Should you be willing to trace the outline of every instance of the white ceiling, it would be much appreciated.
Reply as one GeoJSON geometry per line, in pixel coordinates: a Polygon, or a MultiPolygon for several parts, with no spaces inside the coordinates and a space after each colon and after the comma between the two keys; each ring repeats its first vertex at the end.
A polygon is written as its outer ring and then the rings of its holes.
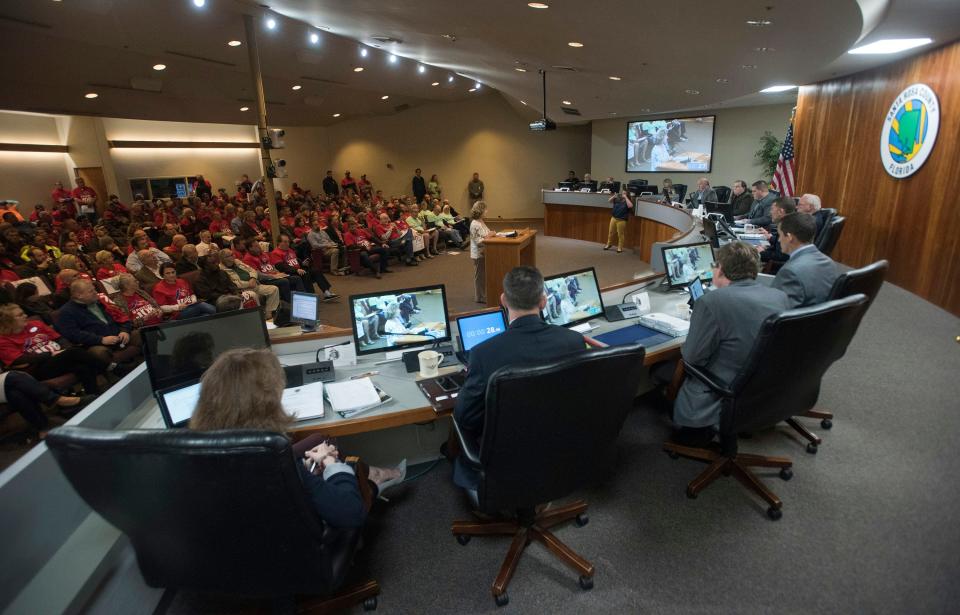
{"type": "Polygon", "coordinates": [[[672,0],[603,0],[590,3],[548,0],[549,10],[531,9],[524,0],[386,2],[379,0],[267,0],[279,24],[274,32],[264,29],[265,8],[247,0],[207,0],[203,10],[189,0],[6,0],[0,3],[0,30],[5,46],[0,108],[46,112],[189,121],[255,124],[253,112],[239,112],[241,106],[254,107],[245,46],[228,48],[228,39],[244,40],[242,13],[256,16],[270,122],[276,125],[324,125],[361,116],[392,113],[431,101],[455,101],[496,89],[518,108],[522,99],[538,114],[543,106],[538,68],[548,70],[547,114],[558,123],[725,106],[787,102],[796,94],[757,95],[759,89],[779,82],[805,84],[869,68],[905,56],[851,56],[845,52],[855,44],[895,36],[930,36],[938,45],[960,38],[960,0],[672,0]],[[561,100],[569,100],[582,115],[572,117],[561,112],[561,100]],[[311,26],[324,28],[318,45],[307,42],[311,26]],[[747,19],[769,19],[773,24],[762,28],[746,25],[747,19]],[[361,59],[359,43],[380,46],[361,59]],[[375,36],[390,36],[402,43],[378,43],[375,36]],[[485,84],[480,92],[469,93],[475,79],[485,84]],[[82,98],[91,89],[101,94],[95,101],[82,98]],[[158,73],[150,67],[159,62],[169,67],[158,73]],[[400,58],[394,65],[386,61],[390,51],[400,58]],[[567,46],[570,40],[584,43],[580,49],[567,46]]]}

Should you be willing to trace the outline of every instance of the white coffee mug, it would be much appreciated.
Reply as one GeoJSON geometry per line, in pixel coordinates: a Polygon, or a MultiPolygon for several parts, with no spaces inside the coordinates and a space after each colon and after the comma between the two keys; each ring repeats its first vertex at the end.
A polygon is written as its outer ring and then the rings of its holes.
{"type": "Polygon", "coordinates": [[[443,357],[442,353],[428,350],[418,353],[419,367],[419,375],[424,378],[430,378],[438,375],[438,367],[443,357]]]}

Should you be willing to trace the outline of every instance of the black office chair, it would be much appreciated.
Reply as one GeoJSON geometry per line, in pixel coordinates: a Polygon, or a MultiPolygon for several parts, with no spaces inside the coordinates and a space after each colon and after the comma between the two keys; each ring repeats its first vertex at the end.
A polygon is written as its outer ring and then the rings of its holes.
{"type": "Polygon", "coordinates": [[[674,183],[673,187],[676,194],[676,201],[684,204],[684,200],[687,190],[687,185],[683,184],[678,184],[674,183]]]}
{"type": "MultiPolygon", "coordinates": [[[[881,260],[868,266],[843,273],[835,281],[829,295],[828,300],[836,300],[860,293],[867,297],[867,309],[871,305],[882,286],[889,264],[887,260],[881,260]]],[[[792,428],[808,441],[806,449],[808,453],[816,454],[822,439],[797,421],[797,416],[786,421],[792,428]]],[[[822,428],[827,430],[832,429],[833,413],[825,410],[817,409],[811,409],[798,416],[809,418],[820,419],[822,428]]]]}
{"type": "Polygon", "coordinates": [[[687,496],[694,498],[721,475],[732,475],[768,503],[767,515],[775,520],[782,516],[782,501],[750,471],[750,467],[780,468],[780,477],[784,480],[792,479],[792,461],[787,458],[738,453],[737,434],[774,426],[813,407],[817,400],[823,375],[834,362],[843,356],[867,308],[868,299],[864,294],[812,306],[788,311],[766,318],[742,372],[730,383],[724,383],[703,368],[685,364],[686,376],[696,378],[722,398],[719,435],[721,449],[695,448],[667,442],[663,448],[673,457],[682,456],[710,463],[708,468],[687,485],[687,496]]]}
{"type": "MultiPolygon", "coordinates": [[[[242,430],[202,432],[184,430],[104,431],[65,426],[50,432],[45,442],[75,490],[91,508],[129,537],[146,583],[150,586],[271,599],[277,610],[293,611],[295,595],[328,596],[344,584],[362,531],[327,527],[318,516],[301,482],[288,438],[275,433],[242,430]]],[[[317,607],[341,609],[362,601],[366,610],[376,609],[379,587],[375,581],[368,581],[340,593],[317,607]]]]}
{"type": "Polygon", "coordinates": [[[527,545],[535,539],[579,573],[582,589],[593,588],[594,566],[560,541],[548,529],[574,517],[578,526],[586,525],[587,502],[581,499],[570,504],[542,509],[537,507],[595,483],[599,474],[612,468],[616,440],[636,392],[636,384],[643,369],[644,348],[636,344],[586,352],[545,365],[504,367],[493,374],[487,384],[485,424],[479,445],[454,423],[462,448],[463,460],[481,474],[478,491],[469,493],[479,512],[495,516],[500,510],[516,511],[516,518],[453,522],[452,532],[463,546],[475,535],[512,535],[512,543],[491,590],[498,606],[508,604],[507,586],[527,545]]]}
{"type": "Polygon", "coordinates": [[[730,187],[726,186],[715,186],[714,189],[717,195],[717,199],[719,203],[725,203],[729,202],[731,193],[732,191],[730,187]]]}
{"type": "Polygon", "coordinates": [[[816,244],[817,248],[824,254],[830,256],[838,241],[842,232],[845,222],[845,217],[837,215],[831,218],[825,225],[821,234],[819,243],[816,244]]]}
{"type": "Polygon", "coordinates": [[[822,238],[825,231],[829,226],[829,222],[838,215],[838,210],[834,208],[820,208],[818,215],[824,217],[824,224],[819,229],[814,239],[814,244],[819,247],[822,238]]]}

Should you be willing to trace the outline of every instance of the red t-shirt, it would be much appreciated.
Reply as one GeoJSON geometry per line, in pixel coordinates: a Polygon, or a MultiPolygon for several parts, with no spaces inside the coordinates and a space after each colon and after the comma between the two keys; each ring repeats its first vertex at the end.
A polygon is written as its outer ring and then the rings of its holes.
{"type": "Polygon", "coordinates": [[[56,188],[51,195],[53,202],[64,203],[73,199],[72,192],[62,188],[56,188]]]}
{"type": "Polygon", "coordinates": [[[30,353],[51,353],[62,348],[55,340],[61,338],[60,334],[49,327],[41,321],[29,320],[22,331],[17,334],[9,334],[0,336],[0,360],[5,366],[9,366],[20,356],[30,353]]]}
{"type": "Polygon", "coordinates": [[[294,227],[294,234],[297,239],[301,239],[312,230],[310,226],[301,226],[299,227],[294,227]]]}
{"type": "MultiPolygon", "coordinates": [[[[384,237],[386,231],[386,227],[378,222],[374,225],[374,229],[378,239],[384,237]]],[[[398,239],[402,236],[402,232],[399,229],[399,224],[390,235],[385,238],[388,240],[398,239]]]]}
{"type": "Polygon", "coordinates": [[[111,268],[101,267],[96,270],[96,279],[105,279],[117,276],[122,273],[127,273],[128,271],[124,265],[118,263],[114,263],[111,268]]]}
{"type": "Polygon", "coordinates": [[[263,253],[259,256],[254,256],[248,252],[243,257],[243,262],[249,266],[262,273],[271,275],[278,273],[277,271],[271,263],[268,255],[263,253]]]}
{"type": "MultiPolygon", "coordinates": [[[[162,323],[163,319],[162,313],[158,310],[148,301],[135,292],[131,297],[125,297],[129,313],[131,319],[142,318],[144,326],[162,323]]],[[[160,285],[158,283],[153,289],[160,285]]]]}
{"type": "Polygon", "coordinates": [[[97,193],[90,186],[85,186],[81,188],[79,187],[74,189],[71,194],[73,198],[77,200],[82,202],[84,198],[88,198],[97,199],[97,193]]]}
{"type": "Polygon", "coordinates": [[[301,268],[295,252],[291,248],[285,251],[278,247],[269,253],[269,259],[271,264],[274,265],[283,262],[290,267],[297,269],[301,268]]]}
{"type": "MultiPolygon", "coordinates": [[[[189,283],[182,278],[178,278],[175,285],[170,285],[162,280],[154,285],[152,291],[152,295],[159,305],[177,305],[182,309],[198,301],[189,283]]],[[[176,318],[179,314],[173,313],[170,318],[176,318]]]]}
{"type": "Polygon", "coordinates": [[[371,237],[366,229],[357,228],[353,231],[348,231],[343,234],[344,244],[347,246],[358,245],[365,250],[369,250],[372,246],[371,237]]]}

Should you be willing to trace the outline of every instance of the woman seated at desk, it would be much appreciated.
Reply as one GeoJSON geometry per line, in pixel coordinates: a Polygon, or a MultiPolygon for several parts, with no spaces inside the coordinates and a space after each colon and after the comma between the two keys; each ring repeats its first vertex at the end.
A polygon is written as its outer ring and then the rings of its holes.
{"type": "MultiPolygon", "coordinates": [[[[190,428],[197,430],[256,429],[284,433],[292,426],[295,419],[282,408],[282,396],[286,380],[285,373],[275,355],[268,349],[232,349],[221,354],[203,375],[200,395],[195,412],[190,422],[190,428]]],[[[362,462],[346,463],[334,442],[322,434],[314,434],[294,444],[292,449],[305,490],[322,520],[334,527],[361,527],[374,499],[385,489],[403,480],[405,467],[386,469],[368,466],[362,462]]]]}

